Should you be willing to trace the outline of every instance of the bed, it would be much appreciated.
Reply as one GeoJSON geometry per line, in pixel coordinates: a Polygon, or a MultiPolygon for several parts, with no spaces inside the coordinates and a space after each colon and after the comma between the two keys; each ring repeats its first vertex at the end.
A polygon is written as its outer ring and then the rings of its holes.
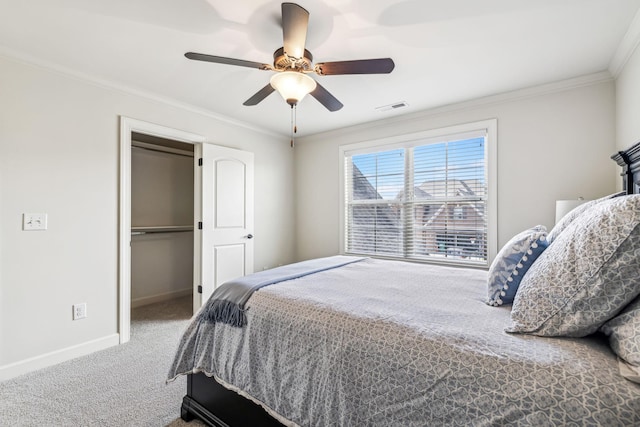
{"type": "Polygon", "coordinates": [[[549,232],[538,226],[522,232],[504,246],[489,271],[344,256],[316,260],[249,277],[248,281],[228,287],[234,295],[218,293],[196,314],[181,339],[168,378],[188,374],[187,393],[182,402],[181,417],[186,421],[197,418],[212,426],[270,426],[579,425],[640,426],[640,351],[637,332],[640,325],[640,210],[640,178],[640,143],[611,157],[622,167],[624,195],[614,195],[586,203],[566,216],[549,232]]]}

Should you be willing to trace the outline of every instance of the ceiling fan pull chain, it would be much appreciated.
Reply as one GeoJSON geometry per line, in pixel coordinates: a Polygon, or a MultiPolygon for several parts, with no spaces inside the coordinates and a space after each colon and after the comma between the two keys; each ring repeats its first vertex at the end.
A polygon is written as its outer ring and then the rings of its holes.
{"type": "Polygon", "coordinates": [[[290,145],[292,149],[294,147],[294,143],[295,123],[295,114],[294,116],[295,110],[295,104],[291,103],[291,134],[290,145]]]}

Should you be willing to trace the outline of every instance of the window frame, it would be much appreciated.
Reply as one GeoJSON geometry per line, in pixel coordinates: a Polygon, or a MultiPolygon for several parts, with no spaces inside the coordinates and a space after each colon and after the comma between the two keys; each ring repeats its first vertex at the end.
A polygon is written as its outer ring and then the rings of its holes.
{"type": "Polygon", "coordinates": [[[485,146],[486,156],[487,195],[486,200],[487,230],[487,262],[466,262],[462,260],[418,259],[402,257],[388,257],[377,255],[370,255],[376,258],[384,258],[422,263],[488,268],[497,253],[497,147],[498,143],[497,132],[497,119],[489,119],[479,121],[433,129],[374,140],[347,144],[339,146],[339,167],[340,175],[339,179],[340,211],[340,253],[347,255],[359,255],[347,251],[346,245],[347,221],[347,203],[345,167],[345,157],[382,151],[420,146],[433,142],[440,142],[454,138],[457,140],[464,139],[466,134],[476,137],[478,132],[484,132],[486,136],[485,146]]]}

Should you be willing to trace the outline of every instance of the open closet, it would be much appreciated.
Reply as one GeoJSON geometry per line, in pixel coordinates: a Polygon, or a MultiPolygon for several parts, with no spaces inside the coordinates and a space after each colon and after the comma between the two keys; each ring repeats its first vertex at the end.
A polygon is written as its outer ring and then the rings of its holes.
{"type": "Polygon", "coordinates": [[[191,304],[193,288],[193,275],[194,255],[193,251],[194,195],[194,145],[133,132],[131,136],[131,309],[155,303],[188,298],[187,304],[191,304]]]}

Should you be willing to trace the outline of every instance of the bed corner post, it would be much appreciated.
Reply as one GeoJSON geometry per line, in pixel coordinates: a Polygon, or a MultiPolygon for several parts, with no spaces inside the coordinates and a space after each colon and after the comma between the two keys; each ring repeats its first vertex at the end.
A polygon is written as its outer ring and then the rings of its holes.
{"type": "Polygon", "coordinates": [[[617,153],[611,156],[611,157],[618,165],[622,167],[623,187],[624,191],[628,194],[634,194],[640,192],[640,141],[638,141],[628,149],[617,153]]]}
{"type": "Polygon", "coordinates": [[[192,376],[191,374],[187,376],[187,395],[183,399],[181,406],[180,415],[182,420],[188,422],[194,419],[194,416],[191,411],[191,404],[190,406],[191,399],[188,397],[192,395],[192,391],[193,383],[192,376]]]}
{"type": "Polygon", "coordinates": [[[622,167],[622,171],[620,175],[623,177],[623,190],[628,194],[633,193],[633,174],[630,167],[631,165],[631,161],[627,153],[622,150],[610,157],[618,164],[618,165],[622,167]]]}

